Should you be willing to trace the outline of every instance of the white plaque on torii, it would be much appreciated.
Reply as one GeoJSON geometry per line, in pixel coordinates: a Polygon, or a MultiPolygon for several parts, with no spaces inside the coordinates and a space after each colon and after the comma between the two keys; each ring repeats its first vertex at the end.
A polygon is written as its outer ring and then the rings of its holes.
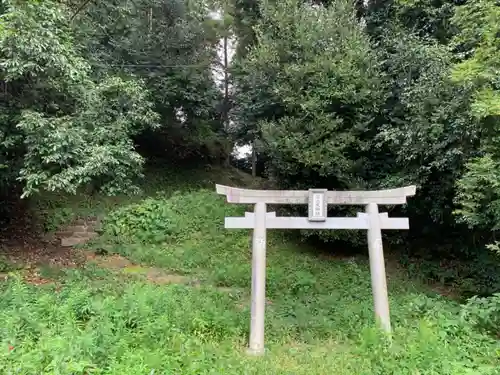
{"type": "Polygon", "coordinates": [[[252,270],[252,296],[249,352],[256,355],[264,354],[265,281],[266,277],[266,229],[363,229],[367,231],[371,278],[376,319],[386,333],[391,331],[389,308],[384,259],[381,233],[381,229],[409,229],[409,218],[390,218],[387,213],[379,213],[378,205],[392,205],[405,204],[407,197],[415,195],[417,187],[411,186],[396,189],[372,191],[329,191],[325,189],[313,189],[301,191],[263,190],[240,189],[216,184],[217,193],[226,196],[229,203],[255,204],[254,213],[245,213],[245,217],[225,217],[225,228],[242,229],[253,229],[252,270]],[[267,212],[267,204],[308,204],[308,217],[278,217],[275,212],[267,212]],[[328,204],[365,205],[365,212],[360,212],[354,217],[327,217],[328,204]]]}

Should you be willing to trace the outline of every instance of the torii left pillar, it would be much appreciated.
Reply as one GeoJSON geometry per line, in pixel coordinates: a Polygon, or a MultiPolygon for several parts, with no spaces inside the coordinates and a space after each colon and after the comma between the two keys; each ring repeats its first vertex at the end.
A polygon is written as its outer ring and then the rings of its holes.
{"type": "Polygon", "coordinates": [[[259,202],[255,204],[254,213],[254,224],[252,254],[252,284],[251,321],[249,347],[248,352],[254,355],[260,355],[264,354],[264,327],[265,323],[266,283],[266,221],[267,207],[266,203],[259,202]]]}

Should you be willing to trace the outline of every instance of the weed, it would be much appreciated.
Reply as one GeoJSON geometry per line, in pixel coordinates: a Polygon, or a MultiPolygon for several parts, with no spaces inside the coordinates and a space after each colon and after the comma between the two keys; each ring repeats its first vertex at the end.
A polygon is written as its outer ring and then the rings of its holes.
{"type": "Polygon", "coordinates": [[[484,298],[472,297],[463,308],[462,312],[462,316],[468,323],[477,328],[493,335],[498,338],[500,338],[500,293],[497,293],[489,297],[484,298]]]}
{"type": "Polygon", "coordinates": [[[158,199],[148,198],[138,203],[121,207],[109,213],[103,223],[103,232],[109,236],[113,236],[124,241],[138,241],[144,243],[161,243],[177,231],[177,224],[175,214],[169,201],[165,199],[158,199]]]}
{"type": "Polygon", "coordinates": [[[41,265],[39,269],[40,276],[43,278],[50,279],[58,279],[65,276],[65,274],[64,269],[62,269],[58,267],[43,265],[41,265]]]}

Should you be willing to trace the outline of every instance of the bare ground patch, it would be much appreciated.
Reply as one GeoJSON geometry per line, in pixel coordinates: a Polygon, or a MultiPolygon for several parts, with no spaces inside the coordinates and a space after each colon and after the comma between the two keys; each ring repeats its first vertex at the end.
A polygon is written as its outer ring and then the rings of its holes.
{"type": "MultiPolygon", "coordinates": [[[[88,265],[92,264],[100,268],[109,270],[119,277],[141,279],[158,285],[175,284],[187,285],[194,287],[210,286],[194,276],[182,275],[160,268],[137,264],[118,254],[104,255],[78,248],[61,246],[60,242],[39,235],[34,231],[26,227],[6,236],[0,236],[0,260],[6,261],[9,269],[0,269],[0,282],[7,279],[12,270],[27,282],[34,285],[59,284],[59,277],[64,275],[64,270],[71,269],[83,269],[88,265]]],[[[214,287],[221,292],[227,293],[248,294],[245,292],[229,287],[214,287]]]]}
{"type": "Polygon", "coordinates": [[[0,257],[7,263],[8,269],[0,274],[0,280],[7,279],[9,272],[15,271],[20,274],[26,282],[37,285],[52,283],[54,281],[49,278],[42,276],[40,270],[45,267],[57,269],[82,267],[85,262],[85,256],[82,251],[72,248],[64,248],[52,242],[46,241],[35,236],[28,236],[23,238],[19,238],[0,239],[0,257]]]}
{"type": "Polygon", "coordinates": [[[135,264],[123,256],[116,254],[104,256],[89,252],[86,253],[87,261],[95,264],[100,267],[124,274],[129,275],[135,275],[156,284],[179,284],[196,285],[200,284],[199,280],[194,279],[188,276],[171,273],[159,268],[152,267],[135,264]]]}
{"type": "MultiPolygon", "coordinates": [[[[110,271],[119,277],[130,277],[160,285],[175,284],[186,285],[198,288],[204,285],[201,280],[195,277],[173,273],[160,268],[137,264],[118,254],[106,255],[97,254],[91,251],[62,246],[40,240],[31,240],[23,243],[17,242],[1,248],[0,255],[9,262],[12,267],[25,281],[33,285],[58,284],[57,274],[64,269],[79,268],[83,269],[87,265],[91,264],[110,271]]],[[[229,287],[215,287],[220,291],[226,293],[242,292],[229,287]]],[[[9,272],[0,272],[0,281],[6,280],[9,276],[9,272]]]]}
{"type": "Polygon", "coordinates": [[[174,274],[158,268],[134,264],[121,255],[99,255],[95,253],[70,247],[65,247],[38,239],[30,239],[23,241],[1,241],[0,255],[10,269],[0,272],[0,281],[5,280],[11,271],[15,271],[21,275],[26,282],[37,285],[47,284],[55,281],[50,277],[42,276],[44,270],[51,269],[55,271],[59,269],[82,268],[91,263],[119,274],[136,276],[157,284],[177,284],[200,285],[199,281],[184,275],[174,274]]]}

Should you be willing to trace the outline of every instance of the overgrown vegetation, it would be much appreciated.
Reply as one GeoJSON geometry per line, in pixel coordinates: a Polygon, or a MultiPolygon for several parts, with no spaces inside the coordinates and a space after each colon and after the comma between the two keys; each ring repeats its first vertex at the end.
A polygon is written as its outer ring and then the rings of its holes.
{"type": "MultiPolygon", "coordinates": [[[[203,2],[186,0],[2,0],[0,10],[0,228],[5,235],[19,216],[34,217],[42,232],[52,232],[80,217],[103,216],[103,235],[91,245],[98,253],[119,254],[136,262],[203,280],[204,289],[184,286],[155,286],[98,269],[42,271],[66,284],[60,294],[49,287],[35,288],[17,279],[3,284],[0,306],[6,352],[0,352],[0,367],[14,373],[197,373],[267,373],[494,374],[498,361],[494,339],[498,338],[500,275],[498,232],[500,220],[499,49],[500,8],[495,0],[370,0],[208,0],[203,2]],[[214,180],[237,186],[248,181],[240,174],[227,172],[229,162],[267,178],[267,184],[280,188],[375,189],[417,184],[417,194],[404,208],[386,208],[393,215],[404,214],[410,218],[411,231],[387,235],[384,240],[402,270],[392,282],[394,315],[397,328],[392,346],[372,330],[367,265],[359,258],[349,261],[320,259],[298,247],[280,235],[271,238],[269,276],[271,357],[253,363],[239,351],[246,339],[246,312],[237,307],[248,297],[240,292],[249,284],[249,235],[243,232],[227,233],[220,224],[227,213],[241,213],[243,208],[227,206],[213,196],[214,180]],[[404,277],[448,286],[464,305],[423,294],[404,277]],[[253,145],[253,155],[245,161],[229,155],[235,145],[253,145]],[[112,285],[103,291],[99,277],[112,285]]],[[[301,238],[353,256],[366,246],[362,231],[301,232],[301,238]]],[[[0,256],[0,274],[16,273],[16,266],[0,256]]],[[[352,215],[355,208],[334,207],[331,214],[352,215]]],[[[289,207],[290,214],[302,213],[301,208],[289,207]]],[[[21,237],[33,231],[23,227],[21,237]]],[[[15,248],[9,238],[5,246],[15,248]]]]}
{"type": "MultiPolygon", "coordinates": [[[[425,237],[425,242],[453,248],[453,257],[481,251],[486,245],[495,250],[498,218],[496,204],[497,149],[495,127],[498,121],[496,32],[498,19],[495,1],[372,1],[366,6],[360,1],[343,0],[310,2],[301,0],[273,1],[237,0],[200,3],[182,0],[160,0],[80,2],[5,0],[1,7],[2,27],[0,33],[2,155],[0,175],[2,191],[29,194],[49,192],[101,191],[113,195],[126,191],[137,192],[138,178],[142,175],[144,163],[154,160],[174,164],[226,163],[233,144],[254,143],[257,169],[281,187],[324,187],[335,189],[392,187],[408,184],[418,184],[418,195],[406,209],[412,221],[410,242],[425,237]],[[228,39],[235,35],[236,58],[218,58],[217,43],[224,41],[222,50],[228,53],[228,39]],[[214,81],[214,75],[223,76],[222,83],[214,81]],[[220,13],[218,18],[211,15],[213,9],[220,13]]],[[[346,239],[358,246],[364,238],[352,233],[320,234],[323,241],[346,239]]]]}
{"type": "MultiPolygon", "coordinates": [[[[403,209],[412,222],[409,235],[391,236],[394,246],[403,246],[412,263],[425,263],[442,270],[444,265],[458,262],[467,269],[464,276],[450,280],[457,284],[468,278],[472,293],[488,294],[499,289],[497,253],[487,254],[486,247],[499,252],[495,237],[498,223],[497,196],[498,169],[497,164],[496,127],[498,123],[498,96],[497,5],[493,1],[370,1],[366,8],[352,1],[315,2],[316,6],[297,0],[267,2],[257,10],[248,7],[243,17],[256,28],[252,48],[237,59],[233,75],[236,82],[234,117],[241,125],[234,134],[240,139],[252,139],[257,144],[259,157],[266,162],[267,171],[279,186],[286,188],[372,189],[417,184],[417,196],[403,209]]],[[[319,234],[323,241],[346,240],[357,247],[365,240],[361,235],[339,232],[319,234]]],[[[454,272],[453,268],[445,267],[445,273],[454,272]]]]}
{"type": "Polygon", "coordinates": [[[296,246],[281,233],[272,231],[268,243],[268,266],[266,338],[268,350],[266,357],[256,360],[245,354],[249,326],[250,240],[248,231],[223,229],[223,218],[227,215],[241,215],[246,208],[228,204],[211,190],[189,189],[172,194],[156,185],[156,194],[139,200],[121,201],[120,205],[109,210],[101,237],[88,246],[87,251],[104,249],[108,254],[119,253],[144,268],[148,266],[192,279],[192,286],[160,283],[135,277],[133,271],[122,273],[90,264],[78,269],[63,269],[45,273],[56,281],[53,285],[33,286],[14,275],[1,285],[0,315],[3,351],[0,357],[0,369],[5,373],[139,374],[159,373],[208,374],[215,370],[220,374],[280,374],[284,373],[323,374],[333,371],[340,374],[462,374],[496,374],[500,361],[495,340],[496,316],[500,311],[495,297],[471,302],[463,307],[406,278],[403,273],[392,270],[389,281],[393,323],[395,330],[392,344],[374,328],[372,300],[368,264],[364,257],[340,258],[319,258],[311,248],[296,246]],[[175,224],[165,237],[158,238],[158,228],[165,226],[165,219],[175,224]]]}

